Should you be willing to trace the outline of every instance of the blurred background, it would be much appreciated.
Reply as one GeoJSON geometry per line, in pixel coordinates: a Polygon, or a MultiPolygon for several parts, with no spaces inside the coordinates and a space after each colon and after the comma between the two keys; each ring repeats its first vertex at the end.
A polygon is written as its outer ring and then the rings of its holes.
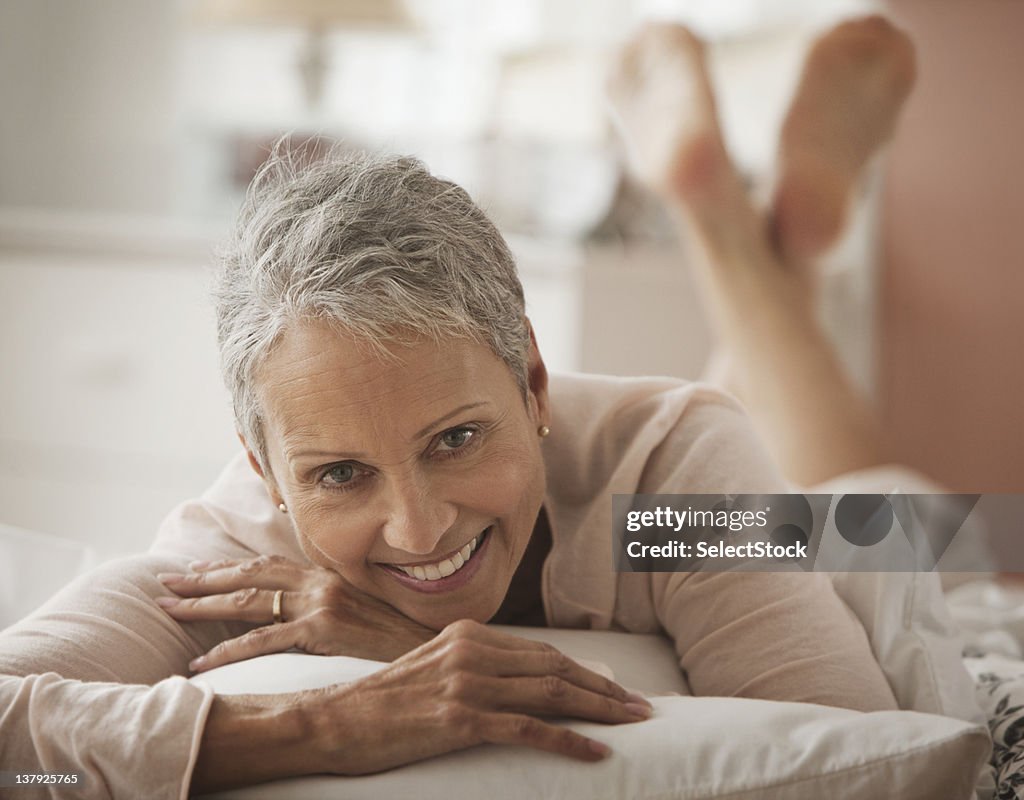
{"type": "Polygon", "coordinates": [[[551,369],[698,377],[713,345],[686,264],[686,243],[677,241],[657,204],[630,185],[606,113],[603,82],[614,51],[640,22],[655,17],[686,21],[711,42],[711,60],[730,145],[757,191],[769,186],[778,125],[810,36],[840,17],[879,8],[907,28],[919,47],[919,83],[888,157],[869,181],[847,237],[826,269],[821,314],[849,369],[880,408],[900,459],[960,492],[1024,492],[1024,190],[1023,3],[1006,0],[524,0],[0,0],[0,523],[85,544],[101,557],[146,549],[162,517],[178,502],[202,491],[237,449],[228,399],[220,381],[206,280],[217,241],[225,235],[249,177],[280,133],[420,155],[435,172],[463,183],[496,220],[519,258],[531,316],[551,369]]]}

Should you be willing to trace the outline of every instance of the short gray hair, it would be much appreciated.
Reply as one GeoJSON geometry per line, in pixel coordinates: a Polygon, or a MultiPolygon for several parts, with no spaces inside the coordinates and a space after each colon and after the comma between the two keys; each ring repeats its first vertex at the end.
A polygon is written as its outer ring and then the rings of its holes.
{"type": "Polygon", "coordinates": [[[464,338],[488,346],[508,367],[525,396],[530,339],[524,312],[524,297],[511,251],[494,225],[460,186],[432,175],[423,164],[414,158],[333,152],[322,161],[291,153],[279,142],[250,185],[232,237],[220,253],[213,286],[223,378],[231,394],[238,430],[267,470],[263,412],[254,383],[258,371],[290,323],[312,319],[332,321],[380,353],[386,353],[388,343],[425,339],[464,338]]]}

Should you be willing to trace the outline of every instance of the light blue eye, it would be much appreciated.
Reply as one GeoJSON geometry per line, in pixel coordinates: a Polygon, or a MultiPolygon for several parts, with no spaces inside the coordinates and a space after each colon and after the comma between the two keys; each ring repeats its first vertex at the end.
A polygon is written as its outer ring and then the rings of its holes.
{"type": "Polygon", "coordinates": [[[458,449],[466,445],[476,432],[468,428],[456,428],[444,432],[440,438],[442,443],[449,449],[458,449]]]}
{"type": "Polygon", "coordinates": [[[324,475],[325,479],[329,479],[329,482],[335,484],[342,484],[350,482],[355,476],[355,469],[350,463],[342,463],[331,467],[324,475]]]}

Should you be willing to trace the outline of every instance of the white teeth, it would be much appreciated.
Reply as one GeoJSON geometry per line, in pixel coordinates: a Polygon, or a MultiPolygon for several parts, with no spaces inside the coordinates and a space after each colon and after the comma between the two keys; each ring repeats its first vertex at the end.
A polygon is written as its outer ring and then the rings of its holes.
{"type": "Polygon", "coordinates": [[[484,534],[482,533],[462,548],[453,556],[434,564],[411,566],[413,567],[396,566],[406,574],[418,580],[434,581],[451,575],[463,567],[477,547],[484,534]]]}

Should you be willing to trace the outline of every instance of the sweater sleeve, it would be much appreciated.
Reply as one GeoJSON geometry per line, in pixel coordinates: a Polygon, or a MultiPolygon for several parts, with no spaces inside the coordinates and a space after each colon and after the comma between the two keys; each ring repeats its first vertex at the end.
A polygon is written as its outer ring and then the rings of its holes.
{"type": "MultiPolygon", "coordinates": [[[[840,598],[825,573],[781,572],[719,572],[659,573],[651,576],[657,619],[673,640],[684,673],[695,695],[732,696],[815,703],[866,711],[897,708],[896,702],[858,619],[840,598]]],[[[645,475],[645,491],[653,493],[780,493],[790,490],[741,411],[723,398],[697,404],[682,417],[678,426],[651,455],[645,475]]]]}
{"type": "Polygon", "coordinates": [[[168,593],[155,576],[162,571],[185,571],[189,558],[180,555],[150,554],[110,562],[71,583],[34,614],[0,633],[0,773],[76,773],[78,784],[30,784],[2,790],[19,799],[83,797],[134,800],[139,797],[186,799],[205,720],[214,696],[211,689],[186,681],[187,662],[222,640],[242,632],[236,623],[176,623],[153,600],[168,593]]]}

